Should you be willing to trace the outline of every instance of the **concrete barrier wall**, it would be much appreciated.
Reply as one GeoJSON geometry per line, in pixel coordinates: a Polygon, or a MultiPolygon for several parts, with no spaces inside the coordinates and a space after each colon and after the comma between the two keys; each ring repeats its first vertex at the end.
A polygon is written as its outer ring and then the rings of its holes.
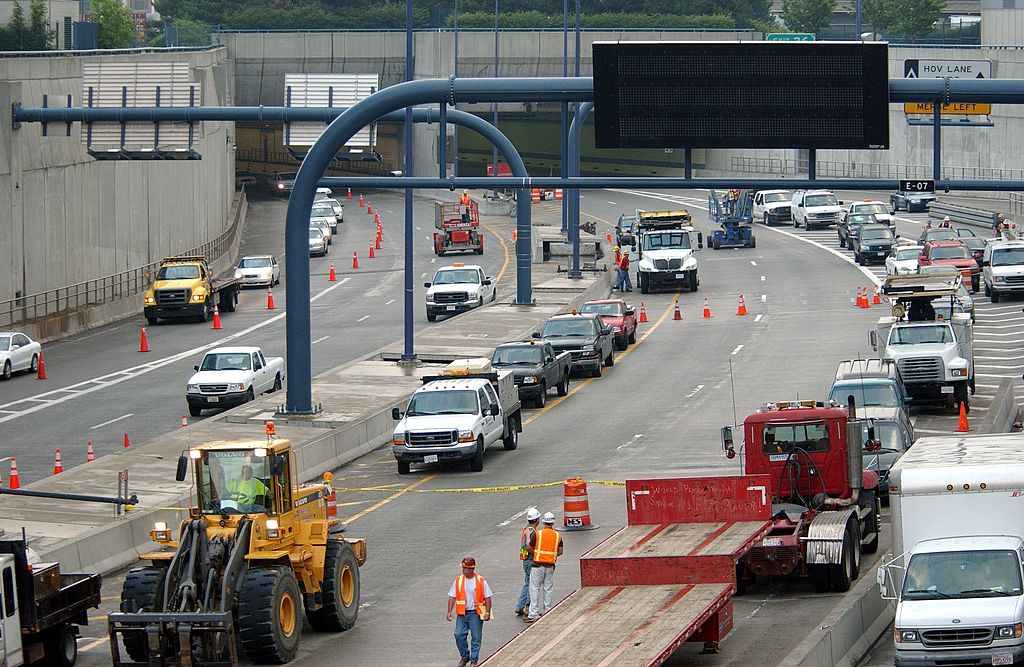
{"type": "Polygon", "coordinates": [[[1008,433],[1012,431],[1013,425],[1017,418],[1018,412],[1013,385],[1013,381],[1009,377],[1001,380],[989,409],[982,420],[976,426],[976,432],[980,434],[1008,433]]]}

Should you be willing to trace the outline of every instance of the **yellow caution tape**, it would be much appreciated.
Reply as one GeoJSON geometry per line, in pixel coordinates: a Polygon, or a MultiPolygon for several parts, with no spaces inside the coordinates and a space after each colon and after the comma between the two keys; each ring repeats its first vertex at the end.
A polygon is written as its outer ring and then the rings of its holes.
{"type": "MultiPolygon", "coordinates": [[[[433,489],[399,489],[379,487],[334,487],[336,492],[347,492],[351,493],[366,492],[390,492],[400,490],[410,493],[498,493],[552,487],[564,484],[564,480],[552,482],[503,486],[433,489]]],[[[587,484],[617,487],[625,487],[625,482],[597,480],[585,480],[587,484]]]]}

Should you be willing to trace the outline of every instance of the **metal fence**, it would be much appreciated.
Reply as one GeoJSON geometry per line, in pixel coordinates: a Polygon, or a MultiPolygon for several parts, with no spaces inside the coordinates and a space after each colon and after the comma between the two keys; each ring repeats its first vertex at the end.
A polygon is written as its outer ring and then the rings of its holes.
{"type": "Polygon", "coordinates": [[[1024,215],[1024,193],[1012,192],[1009,195],[1008,209],[1011,215],[1017,220],[1021,220],[1024,215]]]}
{"type": "MultiPolygon", "coordinates": [[[[902,179],[932,179],[932,165],[913,164],[915,165],[880,163],[855,163],[817,160],[816,165],[818,178],[883,179],[895,180],[902,179]]],[[[782,158],[734,156],[730,159],[732,171],[736,173],[746,173],[780,175],[805,175],[808,171],[808,160],[797,158],[782,158]]],[[[942,166],[942,179],[1011,180],[1024,179],[1024,168],[998,168],[955,166],[942,166]]]]}
{"type": "MultiPolygon", "coordinates": [[[[75,309],[109,303],[145,292],[151,283],[151,276],[161,263],[157,261],[111,275],[5,301],[0,301],[0,325],[5,327],[75,309]]],[[[198,247],[179,253],[179,255],[203,255],[213,259],[222,255],[229,250],[242,219],[241,212],[244,208],[245,192],[244,187],[234,198],[227,229],[214,239],[198,247]]]]}

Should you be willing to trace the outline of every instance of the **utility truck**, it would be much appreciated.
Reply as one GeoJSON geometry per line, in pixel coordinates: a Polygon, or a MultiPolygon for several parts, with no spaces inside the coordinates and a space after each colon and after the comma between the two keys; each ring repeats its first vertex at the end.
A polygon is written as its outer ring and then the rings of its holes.
{"type": "Polygon", "coordinates": [[[190,415],[199,416],[203,409],[233,407],[253,400],[264,393],[271,393],[282,389],[285,376],[285,363],[283,357],[266,357],[260,347],[221,347],[207,352],[200,364],[194,366],[196,373],[187,381],[186,398],[190,415]]]}
{"type": "Polygon", "coordinates": [[[703,248],[703,234],[693,230],[691,216],[686,209],[664,211],[638,211],[638,228],[637,283],[642,293],[648,293],[654,290],[669,287],[673,289],[687,289],[692,292],[697,291],[699,283],[697,260],[694,256],[695,251],[703,248]]]}
{"type": "Polygon", "coordinates": [[[239,291],[243,283],[242,272],[233,267],[215,276],[205,256],[180,256],[164,259],[149,290],[144,294],[144,315],[151,326],[156,324],[162,319],[193,319],[205,323],[217,307],[221,313],[233,312],[238,302],[239,291]]]}
{"type": "Polygon", "coordinates": [[[890,468],[889,487],[892,518],[892,555],[880,565],[876,575],[883,597],[896,602],[894,633],[896,665],[1017,665],[1024,657],[1024,587],[1021,580],[1024,557],[1024,434],[979,435],[922,437],[890,468]]]}
{"type": "Polygon", "coordinates": [[[449,202],[435,201],[435,226],[436,230],[433,234],[434,253],[438,256],[443,256],[451,252],[470,252],[476,254],[483,254],[484,242],[480,229],[479,212],[477,202],[471,200],[469,206],[462,205],[457,202],[449,202]]]}

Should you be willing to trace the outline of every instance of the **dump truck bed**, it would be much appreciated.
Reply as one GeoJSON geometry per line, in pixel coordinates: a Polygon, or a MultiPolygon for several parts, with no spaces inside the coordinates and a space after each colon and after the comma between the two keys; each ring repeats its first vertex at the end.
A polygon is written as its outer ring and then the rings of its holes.
{"type": "Polygon", "coordinates": [[[734,477],[627,481],[626,488],[629,524],[580,558],[582,588],[568,597],[484,662],[489,667],[580,664],[648,667],[664,663],[683,642],[698,641],[715,646],[732,628],[732,596],[736,590],[735,563],[771,529],[770,510],[764,494],[769,479],[763,476],[734,477]]]}

